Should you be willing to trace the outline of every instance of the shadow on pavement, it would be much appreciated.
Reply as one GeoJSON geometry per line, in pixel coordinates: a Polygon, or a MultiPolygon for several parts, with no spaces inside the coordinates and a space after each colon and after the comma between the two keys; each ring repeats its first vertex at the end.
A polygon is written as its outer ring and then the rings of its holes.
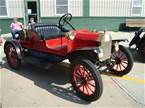
{"type": "MultiPolygon", "coordinates": [[[[18,70],[14,70],[9,67],[7,63],[5,63],[4,65],[3,63],[3,68],[5,68],[15,73],[20,75],[33,81],[35,85],[41,88],[46,90],[54,95],[58,96],[59,97],[68,101],[69,101],[80,104],[89,104],[89,102],[87,102],[81,99],[77,96],[72,88],[72,86],[67,87],[69,88],[61,87],[59,86],[63,85],[68,84],[70,83],[69,78],[70,78],[69,74],[70,72],[69,68],[69,64],[65,63],[60,63],[54,66],[50,67],[50,69],[45,70],[47,69],[40,68],[30,64],[23,63],[21,68],[18,70]]],[[[2,59],[5,61],[6,61],[6,58],[2,59]]]]}

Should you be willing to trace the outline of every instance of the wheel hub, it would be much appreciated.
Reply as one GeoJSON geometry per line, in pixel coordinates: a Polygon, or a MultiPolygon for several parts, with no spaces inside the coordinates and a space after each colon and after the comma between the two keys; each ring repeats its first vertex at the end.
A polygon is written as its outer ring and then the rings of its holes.
{"type": "Polygon", "coordinates": [[[121,59],[118,57],[117,56],[115,60],[117,64],[120,64],[121,63],[121,59]]]}
{"type": "Polygon", "coordinates": [[[96,89],[95,81],[91,73],[90,72],[85,66],[81,65],[77,65],[74,70],[74,75],[73,73],[74,77],[73,76],[74,83],[79,91],[86,95],[89,95],[87,96],[94,94],[94,93],[96,89]]]}
{"type": "Polygon", "coordinates": [[[79,82],[81,82],[79,83],[83,85],[87,84],[87,82],[85,78],[83,77],[81,77],[79,82]]]}

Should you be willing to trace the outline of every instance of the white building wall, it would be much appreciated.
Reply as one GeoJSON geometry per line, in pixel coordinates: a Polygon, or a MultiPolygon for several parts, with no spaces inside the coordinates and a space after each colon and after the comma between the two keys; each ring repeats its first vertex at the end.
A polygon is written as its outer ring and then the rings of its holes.
{"type": "Polygon", "coordinates": [[[24,15],[24,0],[7,0],[7,5],[8,17],[24,17],[25,13],[24,15]]]}
{"type": "Polygon", "coordinates": [[[131,11],[130,8],[131,10],[131,0],[90,0],[90,16],[130,16],[131,12],[130,14],[131,11]]]}
{"type": "Polygon", "coordinates": [[[145,0],[143,0],[142,9],[142,16],[145,17],[145,0]]]}
{"type": "MultiPolygon", "coordinates": [[[[131,16],[131,4],[132,0],[90,0],[90,16],[117,16],[126,17],[131,16]]],[[[25,7],[24,6],[24,0],[6,0],[7,2],[7,7],[8,17],[24,17],[25,13],[24,12],[25,7]]],[[[40,15],[43,17],[51,17],[56,16],[55,13],[55,0],[40,0],[40,15]]],[[[68,0],[68,11],[70,14],[71,12],[73,16],[83,16],[83,0],[68,0]]],[[[143,13],[140,15],[145,17],[145,0],[142,0],[143,4],[142,5],[142,12],[143,13]]]]}
{"type": "MultiPolygon", "coordinates": [[[[40,0],[40,11],[41,17],[47,17],[58,16],[56,15],[55,14],[55,0],[40,0]]],[[[68,12],[72,14],[74,16],[82,16],[83,14],[83,0],[68,0],[68,12]]]]}
{"type": "Polygon", "coordinates": [[[74,16],[83,16],[83,0],[68,0],[69,4],[68,2],[68,7],[69,13],[70,13],[74,16]]]}
{"type": "Polygon", "coordinates": [[[48,17],[55,16],[55,9],[54,6],[55,8],[55,4],[54,0],[40,0],[40,13],[42,17],[48,17]]]}

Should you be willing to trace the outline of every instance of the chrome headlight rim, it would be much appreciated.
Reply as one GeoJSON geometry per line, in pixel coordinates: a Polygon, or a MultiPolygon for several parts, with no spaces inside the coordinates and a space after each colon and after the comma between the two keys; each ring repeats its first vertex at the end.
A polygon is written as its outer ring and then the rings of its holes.
{"type": "Polygon", "coordinates": [[[70,40],[74,40],[75,38],[75,32],[73,31],[71,31],[67,33],[67,38],[70,40]]]}
{"type": "Polygon", "coordinates": [[[103,49],[101,47],[97,47],[94,51],[98,56],[100,58],[102,58],[104,55],[103,49]]]}

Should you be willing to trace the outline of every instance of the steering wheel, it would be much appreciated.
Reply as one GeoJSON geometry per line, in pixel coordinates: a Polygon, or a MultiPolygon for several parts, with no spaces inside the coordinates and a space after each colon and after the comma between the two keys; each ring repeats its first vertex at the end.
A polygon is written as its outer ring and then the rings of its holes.
{"type": "Polygon", "coordinates": [[[63,30],[65,28],[62,28],[68,24],[74,31],[76,29],[69,23],[72,19],[72,15],[69,13],[68,13],[64,15],[59,19],[59,28],[60,26],[63,30]]]}

